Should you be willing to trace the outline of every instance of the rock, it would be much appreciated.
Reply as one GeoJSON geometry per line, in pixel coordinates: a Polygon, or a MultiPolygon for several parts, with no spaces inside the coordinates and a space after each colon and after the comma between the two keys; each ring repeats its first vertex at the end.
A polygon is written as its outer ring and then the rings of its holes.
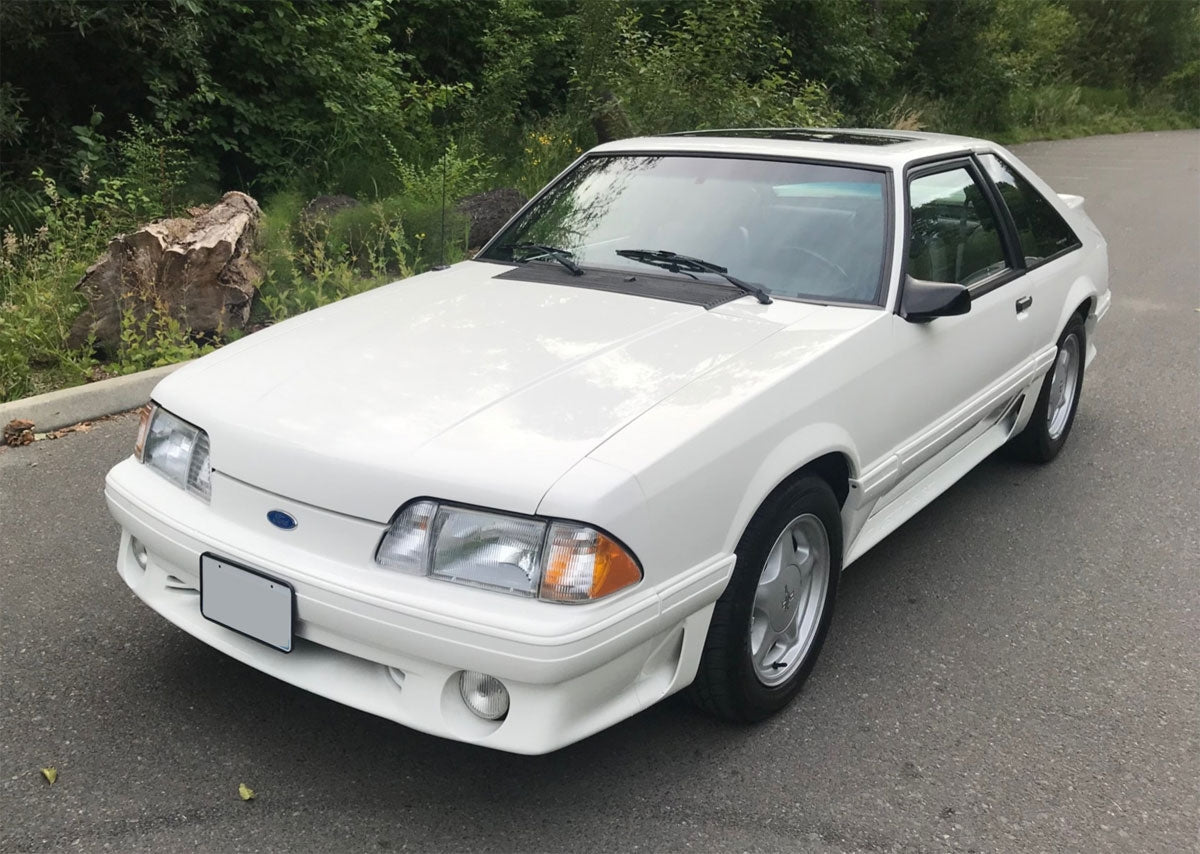
{"type": "Polygon", "coordinates": [[[302,217],[306,222],[327,221],[341,211],[360,206],[360,202],[352,197],[344,194],[336,195],[321,195],[311,200],[304,208],[302,212],[302,217]]]}
{"type": "Polygon", "coordinates": [[[76,287],[87,297],[89,306],[71,327],[70,346],[79,347],[93,336],[98,349],[111,353],[119,345],[122,314],[130,310],[139,320],[156,313],[173,317],[189,332],[198,336],[245,327],[262,272],[250,256],[262,211],[255,200],[242,192],[227,192],[218,203],[192,218],[167,219],[151,223],[128,235],[118,235],[110,243],[105,253],[90,267],[76,287]]]}
{"type": "Polygon", "coordinates": [[[512,188],[502,188],[466,197],[455,206],[455,210],[469,218],[468,247],[470,251],[476,250],[499,231],[516,212],[528,201],[521,192],[512,188]]]}

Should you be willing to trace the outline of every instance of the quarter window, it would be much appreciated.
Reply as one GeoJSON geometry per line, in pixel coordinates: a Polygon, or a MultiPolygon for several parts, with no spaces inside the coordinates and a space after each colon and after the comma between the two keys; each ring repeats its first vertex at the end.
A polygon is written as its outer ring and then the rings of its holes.
{"type": "Polygon", "coordinates": [[[908,272],[916,279],[973,285],[1008,268],[996,215],[982,188],[966,167],[919,176],[910,182],[909,190],[911,231],[908,258],[908,272]]]}
{"type": "Polygon", "coordinates": [[[1080,245],[1078,238],[1052,205],[1029,183],[995,155],[985,154],[980,157],[981,162],[998,189],[1013,219],[1026,265],[1031,266],[1059,253],[1080,245]]]}

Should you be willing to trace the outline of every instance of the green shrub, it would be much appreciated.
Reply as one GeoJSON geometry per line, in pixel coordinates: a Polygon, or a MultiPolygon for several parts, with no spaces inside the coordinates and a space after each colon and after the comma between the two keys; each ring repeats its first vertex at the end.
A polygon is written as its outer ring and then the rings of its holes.
{"type": "Polygon", "coordinates": [[[1018,142],[1033,139],[1062,138],[1104,133],[1121,133],[1146,130],[1174,129],[1188,126],[1188,116],[1174,108],[1168,97],[1160,93],[1132,93],[1127,90],[1111,90],[1088,87],[1054,85],[1038,87],[1014,93],[1011,103],[1013,121],[1012,128],[996,136],[1007,142],[1018,142]]]}
{"type": "Polygon", "coordinates": [[[996,0],[993,15],[981,38],[982,47],[992,57],[1001,80],[1010,92],[1020,93],[1042,85],[1060,83],[1065,78],[1068,48],[1076,37],[1077,25],[1075,19],[1065,7],[1045,0],[996,0]]]}
{"type": "Polygon", "coordinates": [[[438,159],[423,167],[402,157],[395,147],[389,147],[391,175],[397,186],[397,195],[401,195],[416,204],[435,204],[440,206],[443,196],[451,206],[459,199],[491,188],[491,183],[495,175],[495,164],[493,160],[479,154],[461,154],[458,144],[452,141],[438,159]]]}
{"type": "Polygon", "coordinates": [[[513,182],[527,197],[531,197],[581,154],[583,150],[573,137],[570,120],[565,117],[552,117],[533,126],[527,131],[521,157],[513,182]]]}
{"type": "Polygon", "coordinates": [[[1183,113],[1190,122],[1200,125],[1200,58],[1196,58],[1179,69],[1166,76],[1162,83],[1162,89],[1172,101],[1174,106],[1183,113]]]}
{"type": "MultiPolygon", "coordinates": [[[[305,219],[296,194],[283,194],[272,198],[264,208],[259,255],[265,272],[255,309],[260,317],[277,321],[433,267],[440,259],[441,205],[399,196],[343,210],[328,218],[305,219]]],[[[452,263],[465,257],[466,234],[464,217],[448,210],[446,260],[452,263]]]]}
{"type": "Polygon", "coordinates": [[[167,310],[160,302],[140,316],[131,310],[122,312],[120,339],[114,371],[119,374],[126,374],[177,363],[198,357],[216,348],[211,344],[202,344],[194,339],[167,310]]]}
{"type": "MultiPolygon", "coordinates": [[[[114,143],[99,134],[97,121],[80,134],[91,142],[81,147],[76,162],[82,164],[78,182],[85,190],[79,194],[66,193],[55,179],[38,169],[33,176],[37,190],[6,195],[9,220],[0,249],[0,400],[14,399],[39,391],[39,375],[48,375],[55,386],[82,383],[95,363],[89,346],[75,351],[68,347],[69,330],[85,304],[75,286],[112,236],[169,213],[181,202],[177,190],[192,166],[179,140],[138,122],[114,143]],[[89,171],[93,162],[113,171],[104,176],[89,171]],[[22,230],[13,227],[13,220],[20,218],[22,230]]],[[[179,333],[156,321],[123,330],[118,370],[134,370],[148,362],[166,363],[180,353],[193,351],[179,339],[179,333]]]]}
{"type": "Polygon", "coordinates": [[[840,117],[822,83],[801,80],[790,68],[790,52],[778,34],[770,32],[760,1],[752,0],[731,5],[719,0],[703,0],[684,8],[676,22],[667,21],[661,12],[648,20],[639,7],[631,7],[618,21],[617,59],[606,72],[608,84],[626,110],[636,133],[655,133],[702,128],[759,126],[834,125],[840,117]]]}
{"type": "Polygon", "coordinates": [[[473,148],[510,158],[520,150],[524,127],[560,110],[565,100],[573,62],[577,60],[581,42],[578,26],[580,7],[586,3],[548,2],[541,0],[494,0],[478,23],[477,35],[480,57],[477,85],[464,100],[457,129],[473,148]]]}
{"type": "Polygon", "coordinates": [[[43,390],[36,385],[35,370],[54,372],[58,384],[68,385],[83,382],[92,363],[86,347],[83,351],[70,351],[66,344],[71,325],[83,306],[83,301],[74,288],[86,265],[60,243],[53,241],[48,228],[44,226],[31,235],[18,235],[11,230],[6,231],[0,244],[0,401],[16,399],[43,390]]]}

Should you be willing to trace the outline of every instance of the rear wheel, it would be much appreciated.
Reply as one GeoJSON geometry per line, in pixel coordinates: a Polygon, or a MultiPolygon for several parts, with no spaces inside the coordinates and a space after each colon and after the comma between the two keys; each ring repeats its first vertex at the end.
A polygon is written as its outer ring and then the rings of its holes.
{"type": "Polygon", "coordinates": [[[814,476],[802,476],[778,488],[757,512],[737,546],[737,564],[728,586],[715,607],[697,677],[689,690],[692,698],[702,709],[731,721],[761,720],[786,706],[800,689],[815,664],[831,620],[842,555],[840,512],[835,496],[824,480],[814,476]]]}
{"type": "Polygon", "coordinates": [[[1075,315],[1067,325],[1059,339],[1055,361],[1044,379],[1032,416],[1023,431],[1010,442],[1009,449],[1017,458],[1044,463],[1053,460],[1063,447],[1073,425],[1083,384],[1086,334],[1082,318],[1075,315]]]}

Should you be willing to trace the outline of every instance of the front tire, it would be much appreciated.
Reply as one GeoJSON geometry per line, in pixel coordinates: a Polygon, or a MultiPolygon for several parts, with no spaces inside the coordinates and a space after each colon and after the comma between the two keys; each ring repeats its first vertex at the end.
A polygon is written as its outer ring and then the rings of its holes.
{"type": "Polygon", "coordinates": [[[842,535],[838,502],[828,484],[820,478],[806,474],[782,485],[769,497],[750,522],[737,547],[737,562],[728,586],[716,604],[696,678],[688,692],[698,707],[720,718],[742,722],[760,721],[785,707],[799,691],[814,666],[830,624],[842,562],[842,535]]]}
{"type": "Polygon", "coordinates": [[[1068,323],[1060,337],[1055,361],[1045,378],[1029,422],[1019,435],[1010,440],[1009,449],[1012,456],[1032,462],[1047,463],[1054,459],[1064,446],[1075,419],[1083,384],[1086,347],[1086,333],[1083,321],[1077,314],[1068,323]]]}

